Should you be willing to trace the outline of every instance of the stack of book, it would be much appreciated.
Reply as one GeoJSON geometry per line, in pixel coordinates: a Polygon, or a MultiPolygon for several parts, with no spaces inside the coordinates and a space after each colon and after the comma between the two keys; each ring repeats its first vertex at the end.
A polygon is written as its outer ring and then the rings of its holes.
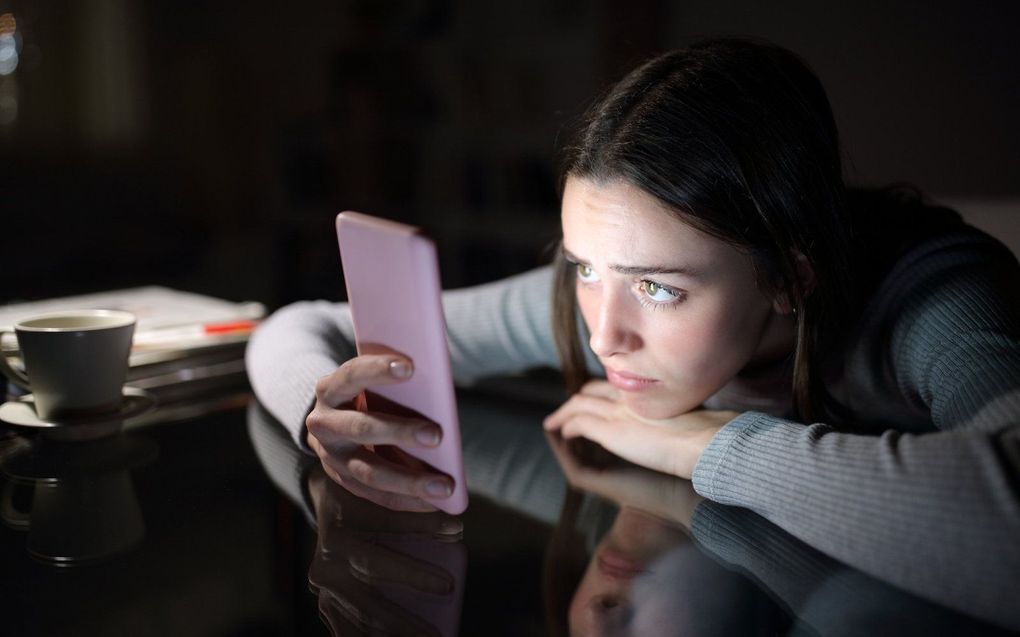
{"type": "MultiPolygon", "coordinates": [[[[156,286],[149,286],[0,306],[0,329],[11,330],[16,321],[46,312],[79,309],[117,309],[133,313],[137,318],[127,384],[152,392],[163,405],[195,400],[199,398],[248,391],[244,363],[244,350],[250,334],[265,315],[267,309],[259,302],[237,302],[156,286]]],[[[6,334],[1,346],[6,356],[17,357],[17,343],[12,334],[6,334]]]]}

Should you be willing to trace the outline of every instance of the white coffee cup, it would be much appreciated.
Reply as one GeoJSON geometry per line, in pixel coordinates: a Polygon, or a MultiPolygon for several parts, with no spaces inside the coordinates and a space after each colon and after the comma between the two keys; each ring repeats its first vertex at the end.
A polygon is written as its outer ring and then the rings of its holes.
{"type": "Polygon", "coordinates": [[[75,310],[48,313],[21,320],[14,327],[25,371],[14,368],[8,363],[6,355],[0,356],[0,371],[13,382],[32,393],[37,414],[41,420],[55,420],[113,412],[120,408],[136,319],[132,313],[113,310],[75,310]]]}

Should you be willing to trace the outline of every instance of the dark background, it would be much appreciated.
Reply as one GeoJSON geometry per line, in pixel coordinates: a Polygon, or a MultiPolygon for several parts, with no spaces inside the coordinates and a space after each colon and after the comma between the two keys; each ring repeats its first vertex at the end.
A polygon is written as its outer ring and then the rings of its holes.
{"type": "Polygon", "coordinates": [[[17,22],[18,66],[0,79],[0,209],[2,233],[0,303],[153,283],[275,306],[300,298],[341,298],[343,293],[332,223],[337,211],[355,209],[423,225],[439,242],[445,286],[467,285],[525,269],[542,261],[558,232],[557,148],[587,104],[610,83],[650,55],[710,35],[748,35],[766,38],[802,54],[827,86],[845,144],[849,179],[870,184],[906,179],[939,199],[992,205],[1000,230],[1020,227],[1020,124],[1020,50],[1016,2],[828,2],[714,2],[522,0],[516,2],[323,0],[204,2],[120,0],[0,1],[0,15],[12,13],[17,22]]]}

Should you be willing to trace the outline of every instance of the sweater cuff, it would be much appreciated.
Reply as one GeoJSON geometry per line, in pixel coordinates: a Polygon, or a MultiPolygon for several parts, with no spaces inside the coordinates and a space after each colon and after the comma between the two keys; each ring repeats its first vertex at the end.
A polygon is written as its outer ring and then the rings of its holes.
{"type": "Polygon", "coordinates": [[[278,417],[291,434],[292,438],[300,449],[308,454],[315,455],[307,443],[307,431],[305,427],[305,421],[308,415],[314,407],[316,398],[315,389],[317,381],[322,377],[335,371],[337,364],[327,357],[323,357],[308,362],[299,370],[294,370],[294,375],[289,381],[289,387],[285,394],[285,399],[280,401],[279,408],[281,412],[278,417]]]}
{"type": "Polygon", "coordinates": [[[746,462],[752,438],[768,430],[789,425],[791,421],[759,412],[748,411],[743,413],[726,424],[712,439],[704,450],[695,466],[692,476],[692,481],[695,491],[707,499],[726,504],[743,504],[740,495],[743,490],[740,480],[745,472],[738,472],[734,470],[735,463],[746,462]]]}
{"type": "MultiPolygon", "coordinates": [[[[297,447],[309,455],[313,451],[308,447],[305,435],[305,420],[315,403],[315,387],[318,380],[336,369],[337,363],[326,355],[317,354],[303,359],[300,365],[266,365],[270,373],[263,372],[260,377],[249,373],[256,395],[263,406],[286,428],[297,447]]],[[[252,369],[251,354],[249,354],[249,370],[252,369]]]]}

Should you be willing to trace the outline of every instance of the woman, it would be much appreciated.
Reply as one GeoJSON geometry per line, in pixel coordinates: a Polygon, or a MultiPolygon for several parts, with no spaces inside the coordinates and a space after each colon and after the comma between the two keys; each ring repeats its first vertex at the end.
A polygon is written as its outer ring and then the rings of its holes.
{"type": "MultiPolygon", "coordinates": [[[[716,39],[658,57],[632,72],[596,104],[568,157],[563,185],[561,254],[554,266],[488,285],[444,295],[455,375],[459,381],[561,363],[574,395],[545,421],[548,429],[593,440],[619,456],[653,469],[692,479],[696,491],[710,500],[747,507],[823,551],[895,582],[886,559],[907,545],[938,577],[948,552],[971,559],[1000,547],[981,567],[1012,577],[1020,570],[1020,498],[1020,300],[1017,261],[1006,249],[945,210],[924,208],[916,198],[846,191],[836,129],[822,85],[794,55],[775,46],[716,39]]],[[[435,445],[440,432],[428,423],[354,412],[350,401],[366,387],[405,380],[413,371],[411,362],[396,356],[354,356],[349,316],[342,305],[300,303],[277,312],[256,334],[247,353],[251,380],[259,398],[322,463],[327,475],[353,492],[395,509],[431,510],[430,500],[450,493],[448,477],[393,464],[366,445],[435,445]]],[[[947,596],[966,579],[949,578],[947,596]]]]}

